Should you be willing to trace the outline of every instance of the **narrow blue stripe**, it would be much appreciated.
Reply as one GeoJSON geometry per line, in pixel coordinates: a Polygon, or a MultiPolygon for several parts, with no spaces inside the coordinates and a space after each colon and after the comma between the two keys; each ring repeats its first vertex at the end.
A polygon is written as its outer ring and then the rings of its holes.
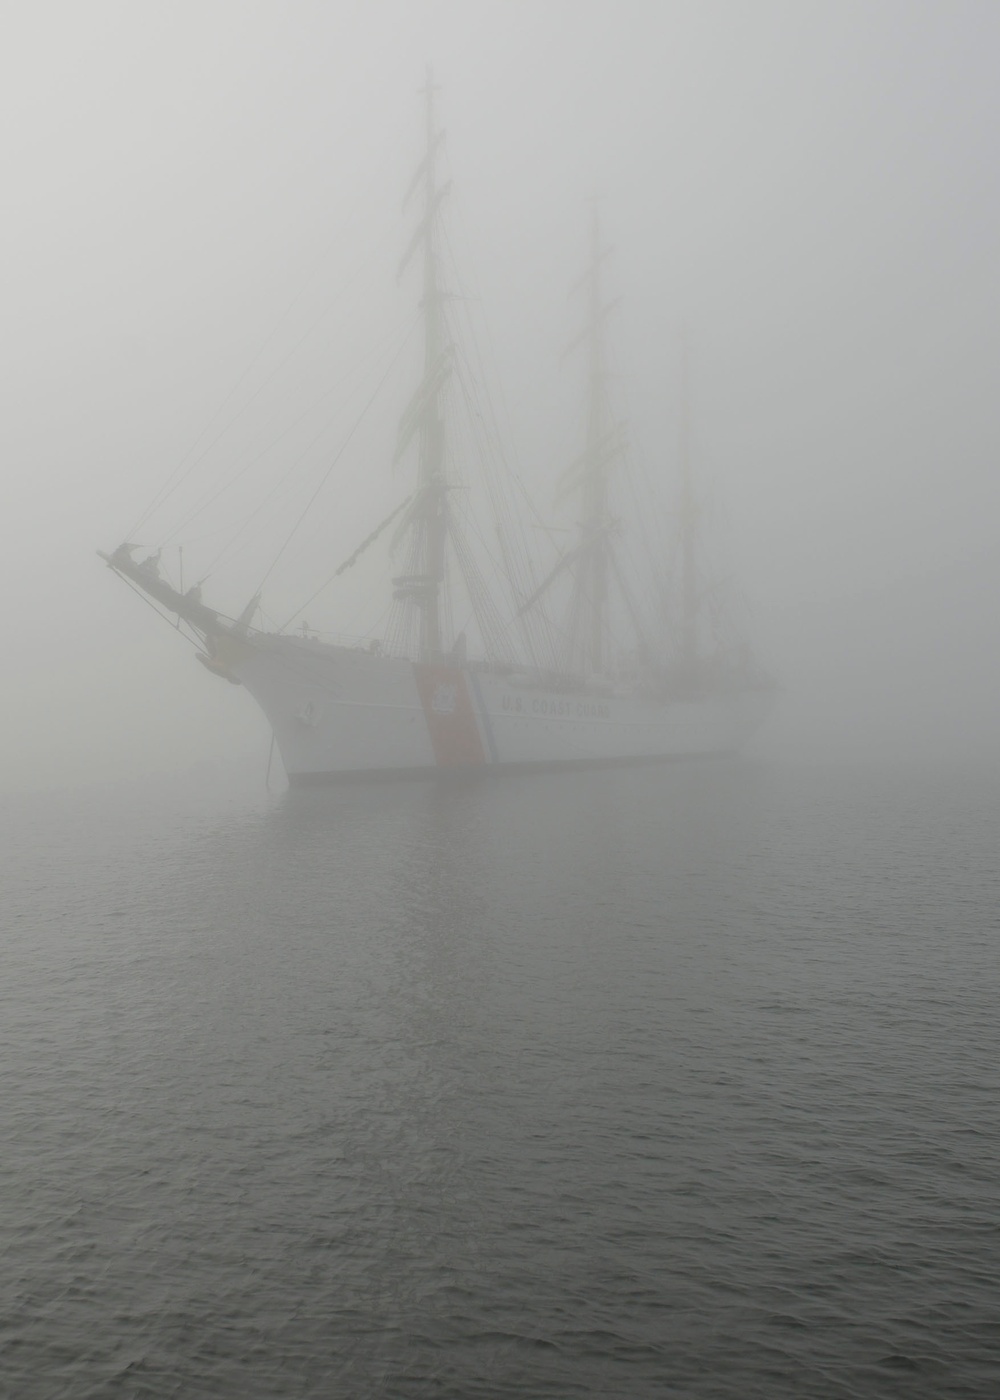
{"type": "Polygon", "coordinates": [[[470,670],[468,674],[471,679],[472,686],[485,732],[492,763],[498,763],[498,754],[491,722],[480,686],[478,676],[474,670],[470,670]]]}

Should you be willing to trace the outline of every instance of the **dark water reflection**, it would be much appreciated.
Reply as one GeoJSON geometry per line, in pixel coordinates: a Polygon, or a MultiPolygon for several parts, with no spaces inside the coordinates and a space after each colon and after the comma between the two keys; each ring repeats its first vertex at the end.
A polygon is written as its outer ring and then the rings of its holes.
{"type": "Polygon", "coordinates": [[[279,800],[203,790],[18,802],[4,811],[3,1192],[0,1377],[17,1396],[985,1396],[1000,1392],[995,1280],[1000,1254],[996,1203],[1000,786],[990,776],[781,770],[739,763],[628,772],[527,776],[500,782],[386,784],[290,794],[279,800]]]}

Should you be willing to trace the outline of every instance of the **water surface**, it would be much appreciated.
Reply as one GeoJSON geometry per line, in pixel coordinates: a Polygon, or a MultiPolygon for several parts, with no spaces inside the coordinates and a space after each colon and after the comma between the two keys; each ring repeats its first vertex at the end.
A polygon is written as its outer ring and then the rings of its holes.
{"type": "Polygon", "coordinates": [[[182,1396],[607,1397],[991,1396],[1000,1393],[998,1293],[1000,782],[993,774],[805,769],[736,762],[461,782],[384,783],[276,796],[209,782],[9,800],[0,814],[5,931],[0,949],[1,1390],[20,1397],[182,1396]]]}

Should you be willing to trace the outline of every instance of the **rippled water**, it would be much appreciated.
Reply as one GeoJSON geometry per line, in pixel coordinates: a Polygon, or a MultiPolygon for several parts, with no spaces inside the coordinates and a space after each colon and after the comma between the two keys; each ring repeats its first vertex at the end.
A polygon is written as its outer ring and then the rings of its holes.
{"type": "Polygon", "coordinates": [[[8,802],[2,821],[0,1389],[13,1396],[767,1397],[1000,1395],[999,781],[988,776],[785,769],[745,763],[511,778],[457,785],[414,782],[264,797],[199,787],[8,802]]]}

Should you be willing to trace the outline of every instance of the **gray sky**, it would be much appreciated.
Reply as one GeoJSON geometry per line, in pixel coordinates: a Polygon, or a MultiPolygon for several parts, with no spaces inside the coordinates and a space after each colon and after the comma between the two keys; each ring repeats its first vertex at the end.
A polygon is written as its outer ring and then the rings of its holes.
{"type": "MultiPolygon", "coordinates": [[[[262,349],[273,364],[301,332],[306,350],[205,467],[236,464],[268,426],[377,348],[412,311],[414,286],[393,280],[409,227],[399,203],[419,148],[417,92],[429,61],[442,85],[456,244],[488,325],[519,462],[543,495],[574,449],[577,384],[559,356],[577,321],[566,290],[584,260],[586,199],[597,192],[613,246],[614,343],[636,447],[650,471],[673,472],[679,331],[685,321],[695,341],[695,433],[699,474],[724,520],[728,558],[754,608],[758,640],[787,693],[763,745],[800,754],[998,754],[1000,443],[1000,165],[1000,5],[950,0],[717,3],[477,3],[255,3],[244,0],[51,4],[8,7],[0,66],[0,179],[5,193],[2,458],[7,486],[0,563],[9,616],[1,664],[4,714],[0,787],[134,774],[258,747],[263,724],[249,698],[204,676],[178,640],[98,564],[92,550],[117,543],[262,349]]],[[[373,432],[308,548],[335,563],[372,524],[392,485],[373,432]]],[[[218,586],[237,595],[255,566],[247,557],[218,586]]],[[[349,422],[333,402],[328,445],[349,422]]]]}

